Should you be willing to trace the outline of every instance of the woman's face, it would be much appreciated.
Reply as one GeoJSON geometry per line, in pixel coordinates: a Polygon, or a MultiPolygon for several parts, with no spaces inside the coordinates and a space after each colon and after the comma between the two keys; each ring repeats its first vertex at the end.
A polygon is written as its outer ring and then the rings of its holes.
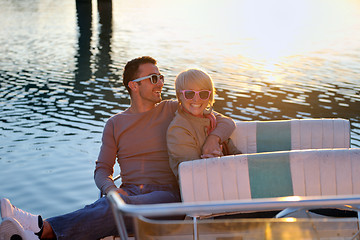
{"type": "Polygon", "coordinates": [[[185,93],[181,92],[180,95],[180,101],[184,109],[195,116],[203,116],[203,113],[206,107],[208,106],[209,102],[209,98],[211,91],[199,87],[194,84],[188,84],[186,88],[184,89],[185,93]],[[193,92],[195,91],[201,91],[199,92],[193,92]],[[193,90],[191,91],[186,91],[188,90],[193,90]]]}

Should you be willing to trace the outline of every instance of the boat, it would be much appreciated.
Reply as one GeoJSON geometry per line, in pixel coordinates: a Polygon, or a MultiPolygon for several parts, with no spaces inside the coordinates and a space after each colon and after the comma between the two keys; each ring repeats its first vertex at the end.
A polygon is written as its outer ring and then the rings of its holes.
{"type": "Polygon", "coordinates": [[[277,121],[242,121],[236,123],[236,129],[231,137],[235,145],[243,154],[182,162],[179,167],[179,181],[182,199],[181,203],[141,205],[128,205],[114,192],[107,195],[111,204],[121,239],[128,239],[129,234],[124,226],[124,216],[130,216],[134,219],[135,239],[360,239],[359,213],[360,199],[360,148],[350,148],[350,122],[344,119],[294,119],[277,121]],[[184,220],[167,220],[155,218],[176,215],[186,216],[184,220]],[[335,215],[329,215],[320,210],[327,210],[335,215]],[[345,215],[338,215],[339,208],[345,215]]]}

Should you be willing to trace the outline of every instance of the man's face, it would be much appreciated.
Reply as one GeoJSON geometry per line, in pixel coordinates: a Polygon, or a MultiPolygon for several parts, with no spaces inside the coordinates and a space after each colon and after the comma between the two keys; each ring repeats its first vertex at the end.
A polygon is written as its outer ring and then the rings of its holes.
{"type": "MultiPolygon", "coordinates": [[[[139,93],[141,97],[144,101],[147,101],[155,104],[160,102],[162,100],[161,95],[162,88],[164,84],[160,81],[159,81],[155,84],[151,83],[150,79],[146,79],[141,81],[139,85],[139,93]]],[[[151,74],[155,74],[159,75],[160,73],[158,67],[155,65],[150,63],[146,63],[139,66],[139,73],[138,78],[139,78],[151,75],[151,74]]]]}

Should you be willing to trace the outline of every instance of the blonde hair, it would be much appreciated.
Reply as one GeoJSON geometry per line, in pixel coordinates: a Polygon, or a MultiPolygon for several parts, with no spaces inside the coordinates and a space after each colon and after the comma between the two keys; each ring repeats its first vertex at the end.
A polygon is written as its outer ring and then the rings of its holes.
{"type": "Polygon", "coordinates": [[[175,85],[176,95],[180,103],[180,99],[181,91],[184,90],[188,90],[187,87],[190,83],[195,84],[200,88],[204,90],[210,90],[211,94],[209,98],[209,103],[212,108],[214,102],[215,102],[214,96],[215,94],[215,90],[213,82],[211,77],[205,72],[201,70],[197,69],[188,69],[178,74],[175,80],[175,85]]]}

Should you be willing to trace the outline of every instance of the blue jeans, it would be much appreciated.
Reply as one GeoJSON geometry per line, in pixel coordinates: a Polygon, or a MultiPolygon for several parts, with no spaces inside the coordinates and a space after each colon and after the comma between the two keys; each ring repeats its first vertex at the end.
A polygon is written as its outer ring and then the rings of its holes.
{"type": "MultiPolygon", "coordinates": [[[[92,204],[86,206],[82,209],[63,215],[47,219],[46,221],[49,222],[58,240],[65,239],[77,239],[81,240],[98,239],[108,236],[118,235],[118,233],[115,221],[110,204],[106,198],[107,197],[102,197],[92,204]]],[[[120,187],[127,192],[129,196],[120,195],[127,204],[149,204],[162,203],[177,202],[181,201],[178,187],[170,184],[168,185],[154,185],[146,184],[142,185],[124,184],[120,187]]],[[[133,229],[129,220],[125,222],[127,229],[133,229]]]]}

